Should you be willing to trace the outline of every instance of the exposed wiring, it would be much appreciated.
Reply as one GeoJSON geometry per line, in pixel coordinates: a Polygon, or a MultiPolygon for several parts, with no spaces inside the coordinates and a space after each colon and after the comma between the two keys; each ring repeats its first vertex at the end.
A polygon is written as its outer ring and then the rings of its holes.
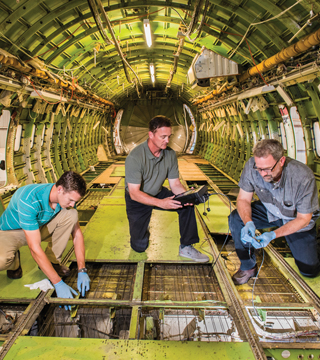
{"type": "Polygon", "coordinates": [[[175,8],[171,7],[171,9],[175,11],[178,15],[186,28],[188,27],[184,20],[180,14],[175,8]]]}
{"type": "MultiPolygon", "coordinates": [[[[60,69],[54,66],[49,65],[45,64],[46,67],[51,68],[55,70],[62,71],[73,71],[83,67],[85,68],[87,73],[96,81],[101,84],[106,85],[107,88],[113,93],[115,92],[104,82],[102,82],[95,78],[86,67],[85,65],[82,65],[75,69],[60,69]]],[[[31,59],[35,59],[31,55],[26,52],[21,48],[15,44],[0,31],[0,34],[13,45],[19,50],[31,59]]],[[[53,75],[57,75],[52,72],[49,72],[53,75]]]]}
{"type": "Polygon", "coordinates": [[[30,107],[28,110],[29,112],[29,116],[32,120],[36,120],[39,114],[37,114],[34,118],[32,117],[30,111],[30,107]]]}
{"type": "MultiPolygon", "coordinates": [[[[264,249],[262,248],[263,255],[260,267],[255,278],[252,290],[252,304],[256,317],[257,315],[262,322],[263,320],[258,313],[254,304],[254,298],[253,300],[255,285],[264,262],[264,249]]],[[[228,229],[226,237],[220,250],[217,257],[212,266],[213,267],[214,267],[218,260],[221,255],[222,251],[225,246],[229,236],[229,232],[230,230],[228,225],[228,229]]],[[[228,199],[229,205],[229,212],[231,215],[232,209],[232,207],[231,202],[228,196],[222,193],[218,193],[214,192],[216,193],[208,193],[209,196],[216,195],[220,195],[224,196],[228,199]]],[[[200,248],[202,247],[203,243],[207,241],[209,239],[205,239],[205,241],[201,244],[200,248]]],[[[228,261],[228,258],[223,257],[224,261],[228,261]]],[[[250,246],[249,248],[249,252],[251,252],[250,246]]],[[[206,215],[205,211],[203,215],[206,215]]],[[[232,261],[230,262],[234,265],[232,261]]],[[[209,206],[208,209],[210,209],[209,206]]],[[[205,252],[209,253],[206,251],[205,251],[205,252]]]]}
{"type": "MultiPolygon", "coordinates": [[[[226,244],[229,237],[229,225],[228,227],[227,234],[222,246],[219,252],[217,257],[212,266],[213,267],[214,267],[218,260],[224,247],[226,244]]],[[[216,192],[214,193],[208,193],[209,196],[215,195],[219,195],[223,196],[227,198],[229,203],[229,211],[231,215],[232,207],[231,202],[228,196],[222,193],[218,193],[216,192]]],[[[201,245],[200,247],[204,246],[202,245],[209,239],[205,239],[205,240],[201,245]]],[[[205,216],[207,215],[205,211],[203,214],[205,216]]],[[[210,255],[212,256],[211,252],[210,255]]],[[[205,251],[205,252],[209,253],[206,251],[205,251]]],[[[205,202],[204,205],[205,207],[205,202]]],[[[209,207],[207,208],[210,209],[209,207]]],[[[209,211],[211,210],[207,210],[209,211]]]]}
{"type": "Polygon", "coordinates": [[[294,4],[290,6],[290,7],[273,17],[269,19],[265,20],[261,22],[253,23],[250,24],[245,34],[244,34],[242,39],[235,49],[233,51],[229,57],[229,59],[232,57],[244,40],[245,40],[248,33],[252,26],[263,24],[265,23],[273,20],[276,19],[281,16],[295,6],[301,2],[303,0],[299,0],[294,4]]]}
{"type": "Polygon", "coordinates": [[[262,248],[263,257],[262,258],[261,264],[258,271],[253,284],[252,293],[252,304],[255,314],[259,319],[260,321],[264,322],[262,318],[261,318],[259,313],[258,313],[254,304],[254,300],[253,298],[254,294],[254,290],[257,279],[264,262],[264,249],[262,248]]]}
{"type": "Polygon", "coordinates": [[[39,97],[47,103],[51,105],[54,105],[62,102],[62,95],[63,89],[61,86],[61,91],[60,100],[57,102],[52,103],[52,102],[47,101],[38,91],[34,85],[34,84],[31,80],[30,78],[25,75],[21,75],[24,77],[28,80],[39,97]]]}
{"type": "Polygon", "coordinates": [[[28,62],[32,60],[33,59],[35,59],[51,51],[56,48],[71,37],[72,37],[75,32],[82,26],[86,24],[85,23],[81,23],[78,28],[67,37],[59,43],[46,51],[34,57],[33,58],[32,56],[30,60],[26,60],[26,62],[28,62]]]}
{"type": "Polygon", "coordinates": [[[12,316],[7,314],[0,308],[0,312],[5,318],[9,323],[13,324],[14,322],[12,316]]]}

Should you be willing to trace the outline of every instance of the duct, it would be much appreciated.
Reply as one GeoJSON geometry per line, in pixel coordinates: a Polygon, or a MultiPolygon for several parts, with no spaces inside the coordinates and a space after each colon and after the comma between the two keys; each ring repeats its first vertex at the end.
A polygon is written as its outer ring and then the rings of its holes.
{"type": "Polygon", "coordinates": [[[101,36],[108,45],[114,45],[114,44],[111,39],[110,40],[104,28],[99,15],[97,7],[94,1],[90,1],[90,0],[88,2],[95,21],[101,35],[101,36]]]}
{"type": "Polygon", "coordinates": [[[254,66],[247,70],[244,74],[240,76],[239,81],[242,82],[248,79],[249,77],[257,75],[260,72],[264,72],[283,62],[308,50],[313,46],[320,44],[320,28],[318,30],[311,34],[300,40],[296,43],[282,50],[273,56],[265,60],[256,66],[254,66]]]}
{"type": "MultiPolygon", "coordinates": [[[[113,44],[115,47],[122,61],[125,74],[128,82],[132,83],[130,76],[128,72],[127,67],[132,71],[140,85],[143,86],[134,70],[133,69],[123,55],[122,51],[116,38],[112,28],[111,23],[107,15],[101,2],[101,0],[88,0],[92,7],[93,9],[95,6],[94,1],[96,1],[101,12],[103,17],[103,19],[106,23],[113,40],[113,44]]],[[[138,95],[140,98],[140,93],[137,89],[138,95]]],[[[95,18],[95,14],[93,13],[93,14],[95,18]]],[[[101,19],[98,20],[101,22],[101,19]]]]}
{"type": "Polygon", "coordinates": [[[202,7],[203,3],[203,0],[198,0],[195,4],[191,22],[190,22],[187,30],[183,35],[187,37],[188,37],[189,41],[193,43],[199,36],[204,23],[207,12],[209,5],[209,0],[206,1],[205,6],[203,13],[201,22],[197,30],[197,36],[193,39],[190,38],[190,36],[195,30],[195,28],[198,22],[202,7]]]}
{"type": "MultiPolygon", "coordinates": [[[[167,89],[171,87],[171,83],[173,79],[173,77],[177,70],[178,63],[179,57],[183,49],[185,37],[184,36],[180,36],[179,44],[177,52],[174,55],[174,66],[172,70],[170,72],[170,76],[168,80],[168,82],[166,86],[165,92],[167,92],[167,89]]],[[[178,35],[179,37],[179,32],[178,35]]]]}
{"type": "Polygon", "coordinates": [[[226,90],[230,90],[234,86],[233,84],[228,86],[227,87],[228,82],[225,82],[219,89],[213,90],[210,94],[199,100],[195,102],[194,101],[194,105],[197,105],[209,100],[218,95],[221,94],[224,89],[226,90]]]}

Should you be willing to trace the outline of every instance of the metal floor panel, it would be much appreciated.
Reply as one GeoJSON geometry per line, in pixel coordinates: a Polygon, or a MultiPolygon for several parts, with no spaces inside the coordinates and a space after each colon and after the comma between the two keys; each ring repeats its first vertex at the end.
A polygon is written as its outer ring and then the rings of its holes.
{"type": "MultiPolygon", "coordinates": [[[[125,206],[116,206],[100,205],[91,219],[86,228],[84,235],[86,247],[86,259],[91,260],[97,259],[125,261],[172,261],[181,262],[185,261],[190,262],[190,260],[178,256],[180,241],[178,218],[177,213],[173,212],[154,210],[150,222],[150,244],[145,253],[138,253],[131,249],[130,244],[129,226],[127,218],[125,206]]],[[[205,242],[205,235],[199,223],[198,224],[198,231],[200,239],[200,243],[196,246],[199,250],[201,245],[205,251],[210,251],[209,247],[205,242]]],[[[75,259],[74,254],[72,259],[75,259]]]]}
{"type": "Polygon", "coordinates": [[[144,278],[142,301],[155,300],[163,300],[182,301],[187,302],[209,300],[223,301],[225,300],[223,296],[215,274],[211,265],[183,265],[151,264],[146,264],[144,278]]]}
{"type": "MultiPolygon", "coordinates": [[[[267,254],[265,253],[264,261],[261,269],[255,284],[253,298],[262,303],[303,303],[304,301],[296,290],[291,284],[288,278],[286,278],[272,262],[267,254]]],[[[237,289],[243,301],[250,301],[251,303],[253,286],[255,278],[251,278],[247,284],[237,286],[237,289]]],[[[231,262],[234,266],[229,270],[232,275],[240,266],[240,262],[234,251],[233,253],[228,255],[229,261],[226,263],[228,267],[231,262]]],[[[259,269],[262,259],[262,252],[256,252],[257,263],[259,269]]]]}
{"type": "Polygon", "coordinates": [[[79,360],[96,359],[139,360],[181,359],[195,359],[199,360],[218,359],[217,354],[219,354],[219,360],[253,360],[254,358],[248,343],[224,343],[220,342],[214,343],[201,342],[201,352],[199,342],[192,341],[188,342],[150,341],[138,340],[119,340],[109,339],[108,341],[101,339],[74,339],[71,341],[67,338],[19,337],[16,342],[7,355],[5,360],[44,360],[53,359],[66,360],[75,359],[79,360]]]}
{"type": "MultiPolygon", "coordinates": [[[[86,294],[86,299],[106,299],[131,300],[133,292],[136,272],[136,264],[117,264],[93,263],[87,262],[86,265],[91,282],[90,283],[90,289],[86,294]]],[[[76,264],[73,264],[71,268],[71,274],[64,280],[68,285],[74,288],[77,288],[77,281],[78,273],[76,264]]]]}

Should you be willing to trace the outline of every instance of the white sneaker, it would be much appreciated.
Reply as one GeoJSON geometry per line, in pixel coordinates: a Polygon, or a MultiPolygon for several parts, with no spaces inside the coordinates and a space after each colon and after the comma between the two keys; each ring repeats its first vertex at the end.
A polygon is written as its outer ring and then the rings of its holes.
{"type": "Polygon", "coordinates": [[[193,247],[192,245],[186,246],[183,249],[180,244],[179,249],[179,256],[188,258],[193,260],[197,262],[207,262],[209,261],[209,257],[206,255],[202,253],[193,247]]]}

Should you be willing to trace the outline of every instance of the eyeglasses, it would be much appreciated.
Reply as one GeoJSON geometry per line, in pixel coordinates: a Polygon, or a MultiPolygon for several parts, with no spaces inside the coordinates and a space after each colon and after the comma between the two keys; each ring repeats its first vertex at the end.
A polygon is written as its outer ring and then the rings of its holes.
{"type": "Polygon", "coordinates": [[[254,162],[253,169],[254,169],[258,171],[258,172],[262,172],[263,171],[269,173],[271,173],[273,171],[277,164],[280,160],[282,158],[278,159],[272,168],[257,168],[255,163],[254,162]]]}

